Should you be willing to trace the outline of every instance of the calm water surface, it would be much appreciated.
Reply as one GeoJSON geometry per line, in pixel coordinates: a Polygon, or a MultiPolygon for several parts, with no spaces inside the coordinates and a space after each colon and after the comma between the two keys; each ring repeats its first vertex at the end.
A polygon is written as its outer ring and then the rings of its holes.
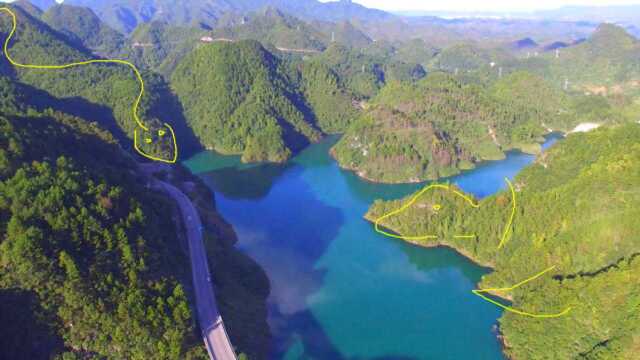
{"type": "MultiPolygon", "coordinates": [[[[376,233],[362,217],[375,199],[392,199],[402,197],[422,188],[424,184],[400,185],[375,184],[361,180],[352,173],[340,169],[327,152],[338,138],[332,137],[307,149],[286,165],[241,165],[238,158],[204,151],[184,163],[215,190],[218,209],[234,227],[239,237],[239,247],[262,265],[270,279],[272,290],[269,301],[270,323],[274,337],[272,359],[503,359],[494,326],[501,314],[501,310],[473,295],[471,290],[487,270],[473,264],[450,249],[423,249],[376,233]]],[[[488,163],[476,169],[450,179],[466,191],[484,197],[504,188],[504,177],[512,178],[520,169],[535,160],[533,156],[515,152],[502,161],[488,163]]],[[[559,137],[551,135],[545,145],[549,146],[559,137]]]]}

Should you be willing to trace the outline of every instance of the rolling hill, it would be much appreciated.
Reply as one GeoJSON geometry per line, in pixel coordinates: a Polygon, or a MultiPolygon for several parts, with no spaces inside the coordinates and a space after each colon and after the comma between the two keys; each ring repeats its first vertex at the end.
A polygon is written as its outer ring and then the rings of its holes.
{"type": "Polygon", "coordinates": [[[469,169],[482,160],[499,159],[504,157],[504,152],[513,149],[536,153],[548,126],[565,129],[575,123],[577,119],[567,98],[540,78],[528,73],[516,73],[502,79],[488,88],[462,82],[458,77],[442,73],[432,73],[416,83],[391,82],[385,86],[361,116],[348,130],[332,151],[341,166],[354,170],[361,176],[374,181],[387,182],[416,182],[454,175],[462,169],[469,169]]]}
{"type": "MultiPolygon", "coordinates": [[[[477,210],[443,192],[426,192],[404,212],[384,219],[380,225],[404,236],[422,236],[436,233],[439,239],[417,240],[413,242],[425,246],[445,245],[455,249],[481,264],[491,267],[493,272],[483,277],[479,288],[509,286],[551,267],[551,272],[512,290],[492,293],[504,304],[518,310],[536,314],[555,314],[569,308],[568,314],[555,318],[534,318],[505,311],[499,321],[501,336],[507,357],[517,359],[563,359],[574,358],[635,359],[639,334],[638,321],[640,253],[638,208],[635,204],[640,198],[640,144],[640,125],[634,123],[570,136],[553,147],[516,177],[514,183],[517,202],[513,226],[507,226],[513,201],[509,189],[480,200],[477,210]],[[462,232],[475,235],[470,239],[452,237],[462,232]],[[499,247],[506,225],[509,232],[503,247],[499,247]],[[438,211],[434,211],[433,204],[439,204],[438,211]]],[[[409,199],[387,202],[377,201],[365,216],[372,221],[398,208],[409,199]]]]}
{"type": "Polygon", "coordinates": [[[341,87],[330,68],[318,66],[313,68],[304,64],[291,64],[275,56],[254,40],[235,42],[220,42],[201,46],[183,59],[177,67],[171,78],[172,87],[183,105],[187,120],[196,135],[205,146],[224,153],[243,154],[243,161],[268,161],[281,162],[311,142],[319,140],[323,132],[333,132],[344,128],[350,121],[351,103],[350,94],[341,87]]]}
{"type": "Polygon", "coordinates": [[[169,22],[174,25],[197,25],[201,24],[210,27],[214,27],[218,20],[226,13],[247,14],[271,6],[294,16],[307,20],[337,21],[355,19],[387,19],[395,16],[379,10],[366,8],[349,0],[344,0],[325,3],[314,0],[299,0],[295,1],[281,0],[238,0],[234,1],[220,0],[195,0],[187,2],[177,2],[170,0],[67,0],[68,3],[92,8],[102,19],[116,29],[126,33],[130,32],[141,23],[157,20],[169,22]]]}
{"type": "Polygon", "coordinates": [[[66,5],[56,5],[49,8],[45,13],[41,15],[41,19],[53,29],[65,35],[78,47],[85,47],[95,53],[103,54],[107,56],[117,55],[121,50],[124,45],[125,37],[105,24],[88,8],[66,5]]]}

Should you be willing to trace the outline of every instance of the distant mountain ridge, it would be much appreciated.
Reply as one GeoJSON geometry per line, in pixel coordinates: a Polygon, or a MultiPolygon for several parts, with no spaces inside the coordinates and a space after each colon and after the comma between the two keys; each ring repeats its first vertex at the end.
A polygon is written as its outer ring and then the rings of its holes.
{"type": "Polygon", "coordinates": [[[175,25],[198,24],[213,27],[224,13],[247,13],[269,7],[274,7],[300,18],[307,20],[335,21],[353,19],[381,20],[393,18],[396,16],[380,10],[366,8],[349,0],[324,3],[314,0],[299,0],[293,1],[279,0],[194,0],[179,4],[171,0],[66,0],[65,3],[89,7],[97,13],[103,20],[116,29],[126,33],[131,32],[138,24],[156,20],[163,20],[175,25]]]}
{"type": "Polygon", "coordinates": [[[122,35],[102,22],[96,14],[89,8],[61,4],[50,7],[47,11],[41,15],[41,19],[52,28],[62,33],[66,36],[76,45],[82,46],[97,52],[108,54],[114,53],[122,47],[125,40],[122,35]]]}

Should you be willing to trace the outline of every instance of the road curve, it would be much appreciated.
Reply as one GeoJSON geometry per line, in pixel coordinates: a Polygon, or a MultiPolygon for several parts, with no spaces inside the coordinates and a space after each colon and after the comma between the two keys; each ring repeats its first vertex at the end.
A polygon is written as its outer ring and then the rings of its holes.
{"type": "Polygon", "coordinates": [[[176,201],[180,209],[185,226],[192,269],[192,274],[199,322],[206,348],[212,360],[237,360],[233,347],[227,333],[221,316],[218,311],[210,276],[207,258],[202,235],[202,225],[198,212],[189,198],[177,188],[167,183],[157,180],[153,180],[153,186],[161,189],[176,201]]]}

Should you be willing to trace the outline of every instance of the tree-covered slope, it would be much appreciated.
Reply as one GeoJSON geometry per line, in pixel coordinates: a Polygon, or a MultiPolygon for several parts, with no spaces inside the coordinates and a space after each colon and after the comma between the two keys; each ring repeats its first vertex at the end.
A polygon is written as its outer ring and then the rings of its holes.
{"type": "Polygon", "coordinates": [[[297,149],[309,142],[319,139],[320,132],[312,126],[308,115],[303,112],[299,104],[300,99],[291,87],[285,70],[278,60],[258,43],[253,41],[244,41],[237,43],[217,43],[201,47],[190,54],[179,64],[172,76],[172,85],[184,107],[187,120],[200,140],[205,146],[227,153],[241,153],[245,161],[284,161],[297,149]]]}
{"type": "Polygon", "coordinates": [[[353,22],[344,20],[346,21],[331,22],[321,21],[314,21],[310,24],[319,30],[324,34],[324,38],[329,42],[335,42],[353,48],[362,48],[369,45],[373,42],[368,35],[353,25],[353,22]]]}
{"type": "MultiPolygon", "coordinates": [[[[5,76],[0,76],[0,239],[0,317],[3,321],[0,354],[12,359],[49,359],[64,353],[65,358],[112,357],[138,359],[185,359],[206,358],[206,353],[197,328],[190,271],[181,227],[175,225],[175,206],[171,200],[145,187],[148,178],[138,175],[137,163],[123,151],[114,137],[89,117],[85,119],[70,115],[76,111],[75,105],[5,76]]],[[[188,172],[176,164],[168,169],[171,178],[197,203],[206,231],[205,241],[215,283],[217,300],[236,350],[259,360],[268,353],[269,331],[266,321],[266,298],[268,294],[268,281],[258,265],[235,248],[235,234],[217,212],[211,200],[213,195],[188,172]]]]}
{"type": "Polygon", "coordinates": [[[42,4],[48,2],[48,0],[37,1],[21,0],[17,0],[12,2],[13,5],[21,7],[25,11],[34,17],[40,18],[44,12],[44,10],[56,3],[55,0],[51,0],[52,5],[42,4]],[[43,7],[42,5],[47,5],[43,7]]]}
{"type": "MultiPolygon", "coordinates": [[[[36,358],[49,358],[66,352],[66,356],[90,357],[147,358],[151,357],[164,359],[203,358],[205,353],[199,342],[184,283],[189,280],[189,266],[175,239],[176,230],[170,216],[172,208],[169,202],[148,192],[134,176],[134,163],[124,155],[111,135],[89,122],[58,112],[40,114],[31,110],[28,116],[2,114],[0,120],[0,216],[0,293],[8,295],[23,292],[33,304],[33,323],[4,323],[3,328],[13,335],[32,328],[43,328],[45,338],[25,343],[24,353],[40,354],[36,358]]],[[[16,352],[15,345],[10,337],[1,339],[3,354],[16,352]]],[[[2,313],[11,313],[15,302],[2,302],[2,313]]]]}
{"type": "Polygon", "coordinates": [[[60,4],[50,8],[41,16],[42,20],[52,28],[65,35],[78,47],[85,47],[95,53],[103,54],[106,56],[118,55],[123,46],[125,41],[124,36],[111,28],[105,24],[88,8],[60,4]]]}
{"type": "Polygon", "coordinates": [[[151,21],[151,22],[140,24],[130,35],[126,45],[127,47],[128,58],[140,67],[154,70],[167,77],[171,74],[179,62],[183,58],[198,45],[200,38],[207,34],[203,29],[196,27],[189,27],[173,26],[161,21],[151,21]]]}
{"type": "MultiPolygon", "coordinates": [[[[508,357],[516,359],[636,359],[640,332],[638,313],[640,301],[640,236],[640,209],[637,205],[640,200],[640,125],[634,123],[581,134],[573,134],[549,150],[515,178],[516,209],[512,227],[507,227],[514,200],[508,190],[480,200],[478,209],[474,209],[447,191],[427,191],[404,211],[382,220],[380,225],[404,236],[438,235],[437,239],[413,241],[424,246],[444,245],[452,247],[480,263],[491,266],[495,271],[481,279],[480,288],[509,287],[553,266],[553,271],[511,291],[494,293],[509,300],[513,308],[535,314],[555,314],[571,307],[567,315],[555,318],[536,318],[505,312],[499,322],[508,357]],[[474,238],[453,238],[459,234],[475,234],[474,238]],[[498,248],[506,228],[508,232],[503,245],[498,248]]],[[[400,201],[376,202],[365,216],[373,221],[406,203],[405,199],[400,201]]]]}
{"type": "Polygon", "coordinates": [[[341,82],[359,98],[368,98],[374,96],[384,84],[384,73],[382,69],[381,59],[375,57],[364,53],[357,49],[352,49],[340,44],[333,43],[325,51],[313,59],[332,68],[338,75],[341,82]]]}
{"type": "Polygon", "coordinates": [[[298,72],[298,83],[307,103],[313,112],[317,126],[325,133],[340,133],[345,131],[358,115],[359,110],[354,107],[353,96],[350,92],[341,85],[338,75],[329,67],[321,63],[307,61],[302,63],[294,63],[298,72]]]}
{"type": "Polygon", "coordinates": [[[258,11],[266,7],[274,7],[294,16],[309,20],[335,21],[357,19],[367,19],[372,20],[394,18],[394,15],[379,10],[367,8],[351,1],[322,2],[315,0],[236,0],[232,1],[224,0],[198,0],[184,1],[164,0],[66,0],[67,3],[89,7],[93,9],[102,19],[116,29],[125,33],[129,32],[142,23],[159,20],[180,26],[203,24],[213,28],[219,19],[227,13],[246,14],[250,12],[258,11]]]}
{"type": "Polygon", "coordinates": [[[536,73],[550,81],[556,87],[568,91],[579,93],[585,93],[609,96],[623,95],[637,96],[640,92],[640,66],[637,60],[640,56],[640,42],[621,27],[605,23],[597,27],[586,40],[577,42],[569,46],[561,47],[537,56],[499,63],[499,67],[503,65],[505,72],[517,69],[525,69],[536,73]]]}
{"type": "Polygon", "coordinates": [[[240,21],[236,20],[231,24],[227,26],[220,26],[213,31],[213,38],[220,38],[238,40],[252,39],[265,43],[273,44],[274,46],[282,48],[299,50],[320,51],[324,49],[328,40],[325,35],[313,27],[302,21],[296,18],[286,14],[274,8],[266,8],[263,11],[240,17],[240,21]]]}
{"type": "MultiPolygon", "coordinates": [[[[112,132],[125,147],[130,147],[136,125],[132,111],[140,86],[133,71],[129,67],[119,64],[92,64],[61,70],[39,69],[26,69],[14,67],[3,56],[0,62],[0,70],[15,79],[32,86],[46,91],[55,97],[76,104],[74,111],[80,115],[89,115],[112,132]]],[[[12,6],[17,18],[17,29],[9,47],[9,51],[13,59],[21,63],[41,65],[56,65],[88,60],[96,58],[83,47],[79,47],[65,35],[54,30],[46,24],[28,14],[19,7],[12,6]]],[[[162,128],[162,123],[169,123],[176,129],[178,140],[185,150],[195,147],[194,140],[186,127],[176,100],[167,89],[167,85],[159,76],[143,71],[146,92],[139,110],[139,116],[150,129],[162,128]]],[[[164,140],[158,139],[147,149],[150,154],[162,155],[171,153],[173,145],[167,136],[164,140]]],[[[11,28],[11,17],[4,12],[0,17],[1,37],[5,38],[11,28]]]]}
{"type": "Polygon", "coordinates": [[[545,121],[552,124],[569,122],[573,120],[570,113],[562,114],[563,106],[562,97],[545,102],[533,103],[526,100],[528,96],[548,98],[555,95],[554,90],[537,77],[523,73],[510,76],[488,88],[473,84],[466,84],[452,76],[441,73],[433,73],[415,84],[393,82],[384,87],[365,113],[348,130],[332,151],[342,166],[355,170],[362,176],[375,181],[390,182],[418,181],[449,176],[474,166],[479,161],[504,157],[504,152],[514,148],[537,153],[542,136],[546,131],[542,125],[545,121]]]}
{"type": "Polygon", "coordinates": [[[172,86],[184,107],[187,119],[195,134],[204,145],[222,152],[242,154],[245,161],[284,161],[293,153],[309,143],[319,139],[323,132],[335,132],[344,129],[350,121],[354,112],[348,92],[341,88],[333,72],[326,67],[303,63],[290,63],[274,56],[255,41],[216,43],[202,46],[191,53],[179,64],[172,76],[172,86]]]}
{"type": "Polygon", "coordinates": [[[463,43],[444,48],[429,64],[429,69],[451,72],[467,72],[490,68],[492,63],[499,66],[503,63],[509,61],[511,57],[506,51],[499,49],[484,48],[472,43],[463,43]]]}
{"type": "Polygon", "coordinates": [[[555,59],[555,55],[549,55],[549,76],[558,84],[563,84],[566,80],[570,89],[602,94],[621,93],[631,91],[636,93],[640,92],[640,61],[640,42],[620,27],[610,24],[601,24],[587,41],[571,47],[560,50],[559,57],[555,59]]]}

